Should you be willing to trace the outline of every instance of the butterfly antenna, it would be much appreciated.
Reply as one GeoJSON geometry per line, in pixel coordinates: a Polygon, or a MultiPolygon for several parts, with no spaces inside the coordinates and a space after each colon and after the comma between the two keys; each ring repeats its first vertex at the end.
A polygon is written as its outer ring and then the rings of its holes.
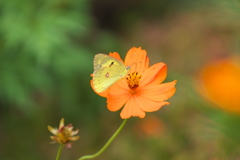
{"type": "MultiPolygon", "coordinates": [[[[144,61],[141,61],[137,62],[132,62],[134,63],[130,66],[133,66],[135,63],[135,70],[134,71],[138,70],[137,69],[137,65],[138,63],[142,63],[144,61]]],[[[132,68],[133,67],[131,67],[131,68],[132,68]]]]}

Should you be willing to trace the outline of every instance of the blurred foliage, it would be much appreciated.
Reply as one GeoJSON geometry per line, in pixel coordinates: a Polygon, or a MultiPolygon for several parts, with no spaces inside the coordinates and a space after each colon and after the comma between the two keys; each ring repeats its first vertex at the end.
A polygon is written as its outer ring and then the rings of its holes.
{"type": "Polygon", "coordinates": [[[80,131],[80,139],[74,144],[72,150],[63,150],[62,159],[77,159],[80,155],[94,153],[103,145],[120,124],[119,112],[113,113],[106,109],[105,99],[94,94],[89,85],[90,75],[92,71],[92,61],[94,54],[118,51],[123,57],[129,48],[142,46],[148,52],[151,64],[161,61],[168,65],[169,74],[166,81],[178,80],[176,95],[170,100],[171,104],[154,113],[148,113],[146,117],[154,115],[159,120],[147,121],[147,119],[131,118],[123,131],[110,147],[99,159],[110,159],[114,160],[127,159],[151,160],[164,159],[179,160],[194,159],[198,160],[213,159],[238,159],[240,152],[239,124],[240,118],[238,114],[233,114],[222,111],[201,97],[196,90],[199,70],[209,61],[240,53],[240,22],[238,18],[240,14],[240,0],[209,0],[193,1],[189,0],[157,1],[137,1],[79,0],[32,0],[0,0],[0,135],[2,139],[0,146],[0,159],[7,160],[19,159],[30,160],[54,159],[57,149],[57,145],[49,145],[50,140],[47,125],[57,126],[60,119],[64,116],[66,123],[73,123],[80,131]],[[139,126],[147,125],[157,124],[157,129],[139,126]],[[153,135],[149,134],[149,128],[157,131],[153,135]]]}
{"type": "Polygon", "coordinates": [[[49,116],[55,117],[71,115],[73,117],[78,116],[82,109],[80,106],[85,104],[87,107],[87,103],[81,100],[91,99],[86,93],[87,87],[81,83],[88,84],[90,77],[92,56],[90,48],[80,43],[89,33],[92,23],[91,17],[89,14],[89,4],[83,0],[79,1],[75,0],[69,1],[60,0],[48,1],[36,0],[38,1],[24,0],[22,1],[10,0],[8,1],[0,1],[0,43],[0,76],[1,122],[3,129],[3,136],[7,136],[15,144],[7,144],[10,142],[5,142],[1,149],[9,152],[0,154],[0,159],[7,159],[8,155],[10,159],[14,159],[18,156],[18,159],[49,159],[43,155],[35,154],[37,150],[26,154],[27,149],[31,146],[35,146],[34,139],[44,133],[46,124],[45,120],[49,121],[49,116]],[[25,142],[20,140],[28,134],[31,134],[25,142]],[[13,149],[16,157],[9,155],[13,149]],[[15,106],[18,110],[14,110],[15,106]]]}
{"type": "Polygon", "coordinates": [[[86,2],[82,1],[32,1],[28,0],[20,1],[11,0],[7,1],[1,1],[1,16],[0,20],[1,46],[1,79],[0,83],[1,89],[1,98],[3,103],[20,107],[22,111],[26,113],[31,112],[31,108],[40,103],[35,103],[43,96],[54,96],[57,88],[60,97],[58,98],[59,104],[72,106],[78,98],[73,96],[79,95],[79,90],[74,89],[78,78],[89,72],[87,65],[91,61],[90,50],[83,45],[74,45],[71,37],[84,37],[89,30],[90,23],[91,24],[86,2]]]}

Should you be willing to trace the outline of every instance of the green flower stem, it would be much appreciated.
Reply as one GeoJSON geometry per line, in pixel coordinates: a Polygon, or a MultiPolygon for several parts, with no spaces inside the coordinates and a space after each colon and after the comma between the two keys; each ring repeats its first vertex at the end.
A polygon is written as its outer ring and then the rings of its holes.
{"type": "Polygon", "coordinates": [[[63,147],[64,145],[65,144],[60,144],[59,147],[57,154],[56,160],[59,160],[60,155],[63,147]]]}
{"type": "Polygon", "coordinates": [[[117,130],[107,142],[98,152],[92,155],[86,155],[82,157],[81,156],[78,160],[92,159],[97,157],[103,153],[112,142],[120,132],[123,128],[125,125],[127,121],[127,119],[125,119],[117,130]]]}

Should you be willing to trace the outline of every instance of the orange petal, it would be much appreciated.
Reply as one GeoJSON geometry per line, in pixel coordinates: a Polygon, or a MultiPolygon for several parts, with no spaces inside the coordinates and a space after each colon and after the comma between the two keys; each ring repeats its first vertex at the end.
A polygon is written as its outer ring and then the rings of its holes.
{"type": "Polygon", "coordinates": [[[117,59],[123,63],[124,63],[119,54],[120,53],[114,52],[110,52],[109,55],[110,56],[117,59]]]}
{"type": "Polygon", "coordinates": [[[125,65],[127,66],[131,66],[131,69],[129,73],[137,71],[138,71],[140,75],[141,74],[148,68],[149,64],[149,57],[148,59],[146,50],[142,50],[140,46],[139,48],[134,47],[132,48],[128,51],[126,56],[125,59],[125,65]]]}
{"type": "Polygon", "coordinates": [[[167,75],[167,67],[165,63],[160,62],[160,63],[155,64],[151,66],[151,67],[146,70],[142,76],[140,83],[140,86],[145,86],[150,84],[151,82],[151,85],[159,84],[163,82],[165,79],[167,75]]]}
{"type": "Polygon", "coordinates": [[[147,112],[151,112],[159,110],[163,105],[168,105],[169,103],[170,102],[162,101],[154,101],[147,99],[143,97],[139,97],[137,103],[138,101],[138,104],[143,111],[147,112]]]}
{"type": "Polygon", "coordinates": [[[158,85],[150,86],[145,86],[141,88],[139,88],[138,93],[140,96],[148,99],[154,101],[161,101],[166,100],[172,96],[174,95],[176,88],[175,89],[176,79],[175,81],[162,84],[158,85]]]}
{"type": "Polygon", "coordinates": [[[145,117],[145,113],[140,107],[137,103],[137,100],[136,96],[131,96],[130,98],[125,105],[120,114],[120,115],[122,119],[126,119],[131,117],[133,116],[143,118],[145,117]]]}
{"type": "Polygon", "coordinates": [[[127,101],[130,97],[131,95],[128,90],[125,89],[120,86],[114,85],[116,86],[112,86],[107,97],[107,108],[111,111],[116,111],[120,109],[127,101]]]}

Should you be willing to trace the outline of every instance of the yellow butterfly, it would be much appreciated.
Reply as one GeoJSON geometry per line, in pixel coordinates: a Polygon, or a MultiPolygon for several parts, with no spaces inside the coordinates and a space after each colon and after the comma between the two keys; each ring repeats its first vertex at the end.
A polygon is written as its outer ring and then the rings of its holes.
{"type": "Polygon", "coordinates": [[[105,54],[101,54],[101,53],[95,55],[93,65],[94,65],[93,80],[93,86],[96,92],[99,93],[103,92],[112,85],[120,79],[125,77],[130,69],[130,67],[125,66],[122,62],[117,59],[112,57],[105,54]]]}

